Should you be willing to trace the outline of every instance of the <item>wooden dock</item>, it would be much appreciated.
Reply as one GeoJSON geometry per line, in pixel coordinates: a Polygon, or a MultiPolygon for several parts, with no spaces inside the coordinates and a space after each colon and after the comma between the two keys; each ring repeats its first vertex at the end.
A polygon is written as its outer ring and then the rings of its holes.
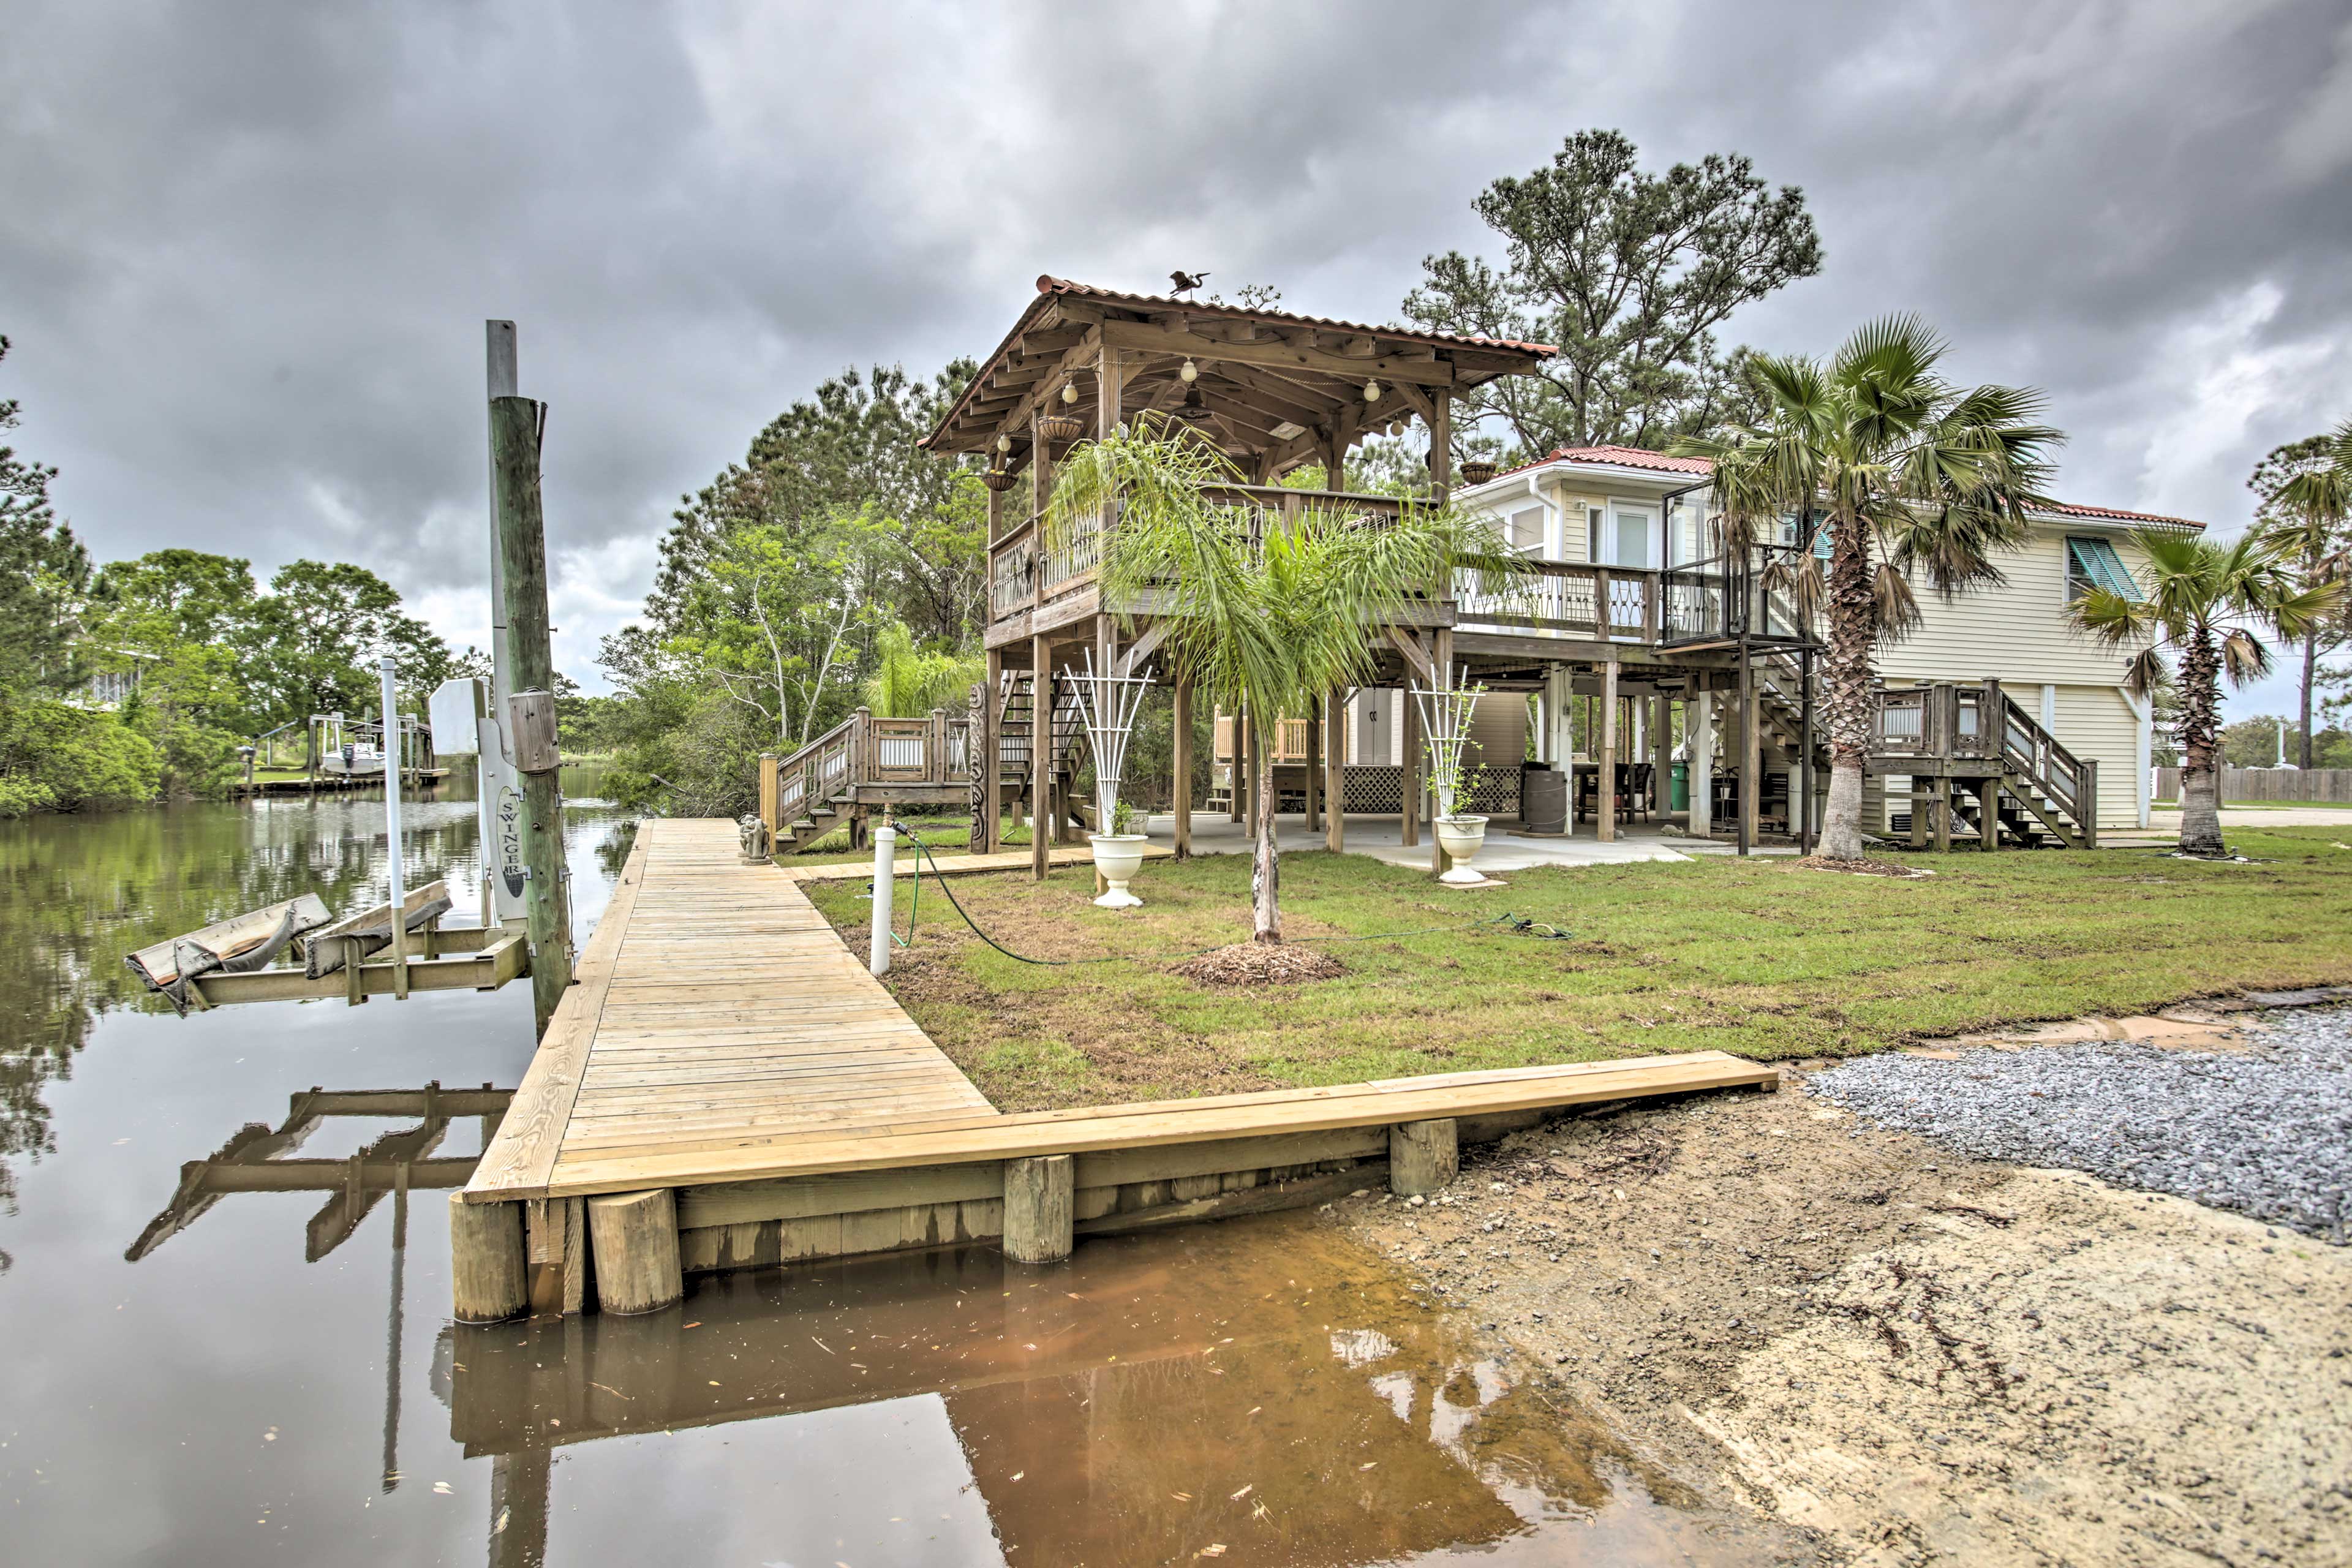
{"type": "Polygon", "coordinates": [[[452,1213],[459,1317],[489,1320],[519,1310],[649,1310],[678,1298],[684,1274],[990,1239],[1029,1263],[1066,1256],[1075,1237],[1310,1203],[1381,1177],[1398,1193],[1433,1192],[1453,1179],[1459,1143],[1495,1137],[1569,1105],[1736,1087],[1774,1089],[1778,1070],[1715,1051],[1013,1115],[1000,1114],[851,954],[793,877],[741,860],[733,823],[654,818],[644,822],[620,881],[505,1118],[452,1213]]]}

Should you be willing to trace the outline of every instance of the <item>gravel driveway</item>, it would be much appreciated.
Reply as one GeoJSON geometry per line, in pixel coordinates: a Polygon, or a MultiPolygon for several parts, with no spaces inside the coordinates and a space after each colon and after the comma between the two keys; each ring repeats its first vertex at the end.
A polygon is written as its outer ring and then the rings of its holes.
{"type": "Polygon", "coordinates": [[[2344,1245],[2352,1215],[2352,1006],[2266,1011],[2245,1030],[2246,1050],[2191,1051],[2121,1042],[1965,1051],[1957,1061],[1887,1053],[1812,1074],[1804,1089],[1880,1127],[1927,1135],[1974,1157],[2085,1171],[2117,1184],[2172,1194],[2344,1245]]]}

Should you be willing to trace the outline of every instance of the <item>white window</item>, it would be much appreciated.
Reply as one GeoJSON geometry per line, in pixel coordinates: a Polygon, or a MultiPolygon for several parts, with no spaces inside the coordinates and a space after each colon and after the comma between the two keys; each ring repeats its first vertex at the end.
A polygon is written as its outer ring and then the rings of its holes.
{"type": "Polygon", "coordinates": [[[1545,509],[1539,504],[1512,512],[1507,519],[1507,536],[1512,548],[1525,553],[1541,553],[1545,544],[1545,509]]]}
{"type": "MultiPolygon", "coordinates": [[[[1605,520],[1595,532],[1596,547],[1592,557],[1597,563],[1633,568],[1650,568],[1658,564],[1657,537],[1660,516],[1654,504],[1612,500],[1606,510],[1605,520]]],[[[1593,509],[1595,517],[1603,516],[1600,509],[1593,509]]]]}

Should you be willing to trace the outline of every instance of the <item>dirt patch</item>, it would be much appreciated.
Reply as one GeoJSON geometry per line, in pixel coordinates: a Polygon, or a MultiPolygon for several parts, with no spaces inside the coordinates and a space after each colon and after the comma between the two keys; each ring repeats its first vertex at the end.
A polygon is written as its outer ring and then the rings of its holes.
{"type": "Polygon", "coordinates": [[[1467,1304],[1671,1465],[1781,1521],[1816,1531],[1825,1561],[1880,1564],[2351,1563],[2352,1254],[2178,1199],[2112,1189],[2087,1177],[1960,1160],[1922,1138],[1876,1131],[1808,1097],[1784,1091],[1578,1117],[1473,1152],[1458,1182],[1423,1206],[1370,1199],[1339,1205],[1360,1233],[1421,1273],[1442,1299],[1467,1304]]]}
{"type": "Polygon", "coordinates": [[[1172,966],[1171,972],[1202,984],[1223,987],[1288,984],[1334,978],[1346,973],[1344,964],[1328,953],[1300,944],[1245,942],[1224,946],[1172,966]]]}
{"type": "Polygon", "coordinates": [[[1931,869],[1869,858],[1851,859],[1838,859],[1814,855],[1793,860],[1790,863],[1797,868],[1890,878],[1899,879],[1921,879],[1933,877],[1936,873],[1931,869]]]}

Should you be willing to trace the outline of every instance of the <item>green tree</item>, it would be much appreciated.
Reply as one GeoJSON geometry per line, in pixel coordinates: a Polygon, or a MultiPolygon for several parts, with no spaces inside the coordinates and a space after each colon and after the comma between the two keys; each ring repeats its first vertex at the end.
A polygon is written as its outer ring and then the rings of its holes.
{"type": "Polygon", "coordinates": [[[862,703],[878,717],[910,718],[927,716],[935,708],[946,708],[960,714],[966,709],[971,686],[984,677],[984,662],[980,657],[918,647],[911,633],[902,623],[893,622],[882,627],[875,641],[874,667],[862,689],[862,703]]]}
{"type": "Polygon", "coordinates": [[[744,458],[682,503],[665,539],[646,616],[666,634],[683,611],[697,582],[735,531],[756,524],[782,525],[845,510],[864,511],[896,531],[898,548],[891,557],[893,612],[924,641],[957,645],[971,637],[984,526],[985,500],[963,469],[917,447],[978,369],[971,360],[957,360],[926,384],[896,365],[845,372],[778,416],[754,437],[744,458]]]}
{"type": "MultiPolygon", "coordinates": [[[[2347,420],[2329,434],[2275,448],[2257,467],[2248,482],[2259,498],[2254,536],[2273,547],[2291,564],[2305,586],[2317,586],[2344,580],[2352,563],[2352,532],[2347,532],[2347,517],[2352,517],[2352,420],[2347,420]]],[[[2314,693],[2319,679],[2321,659],[2352,637],[2352,618],[2340,615],[2314,618],[2301,632],[2302,664],[2299,675],[2299,765],[2306,770],[2315,765],[2313,741],[2314,693]]]]}
{"type": "Polygon", "coordinates": [[[1456,401],[1461,428],[1492,416],[1508,427],[1518,461],[1538,458],[1559,447],[1614,443],[1645,446],[1735,423],[1755,423],[1761,395],[1743,352],[1719,355],[1714,332],[1741,306],[1821,269],[1822,245],[1800,189],[1769,190],[1745,156],[1717,154],[1654,174],[1639,168],[1636,146],[1616,130],[1588,130],[1570,136],[1548,167],[1496,181],[1476,199],[1475,211],[1507,245],[1501,267],[1455,252],[1425,258],[1423,281],[1403,301],[1409,318],[1433,330],[1551,344],[1560,353],[1532,375],[1502,377],[1456,401]]]}
{"type": "MultiPolygon", "coordinates": [[[[1482,517],[1408,501],[1393,522],[1368,529],[1348,515],[1308,507],[1293,526],[1254,538],[1237,515],[1206,498],[1205,488],[1244,482],[1236,466],[1207,442],[1146,416],[1130,432],[1077,445],[1056,474],[1046,522],[1049,536],[1067,541],[1116,498],[1122,510],[1101,563],[1101,592],[1106,604],[1154,595],[1170,630],[1162,647],[1173,672],[1213,703],[1270,729],[1284,717],[1307,716],[1332,690],[1370,679],[1379,627],[1401,613],[1409,595],[1460,567],[1481,571],[1498,589],[1528,569],[1482,517]]],[[[1283,940],[1273,810],[1259,811],[1253,875],[1254,940],[1271,944],[1283,940]]],[[[1259,799],[1273,801],[1271,748],[1260,748],[1259,799]]]]}
{"type": "MultiPolygon", "coordinates": [[[[16,692],[65,689],[75,679],[68,646],[79,628],[77,617],[90,581],[90,562],[70,528],[56,516],[48,488],[58,469],[20,457],[13,447],[0,444],[0,689],[16,692]]],[[[15,428],[20,424],[19,402],[14,398],[0,400],[0,433],[15,428]]],[[[0,361],[8,353],[8,339],[0,335],[0,361]]]]}
{"type": "Polygon", "coordinates": [[[214,794],[222,791],[238,771],[235,750],[240,737],[257,732],[256,715],[241,676],[246,655],[254,647],[255,585],[248,562],[173,547],[102,568],[91,590],[85,659],[93,668],[133,674],[137,682],[120,716],[149,737],[157,749],[165,794],[214,794]]]}
{"type": "Polygon", "coordinates": [[[1754,540],[1758,528],[1787,512],[1822,520],[1832,547],[1825,591],[1813,552],[1801,552],[1797,569],[1800,603],[1824,605],[1828,626],[1822,707],[1832,763],[1820,853],[1833,860],[1861,859],[1864,765],[1872,720],[1874,648],[1915,628],[1919,617],[1911,579],[1922,575],[1941,598],[2003,581],[1994,557],[2023,541],[2029,510],[2046,505],[2047,453],[2063,436],[2036,420],[2042,401],[2035,392],[1999,385],[1959,388],[1937,374],[1946,345],[1916,319],[1899,316],[1863,327],[1828,362],[1759,355],[1756,371],[1770,400],[1769,422],[1719,437],[1685,437],[1673,450],[1714,460],[1717,494],[1730,538],[1754,540]]]}
{"type": "Polygon", "coordinates": [[[398,661],[404,706],[413,705],[447,677],[456,663],[446,643],[423,624],[401,611],[398,593],[368,569],[352,563],[299,560],[279,568],[257,606],[245,674],[259,718],[273,723],[300,721],[314,713],[338,711],[355,716],[373,713],[380,707],[380,685],[372,661],[387,652],[398,661]]]}
{"type": "Polygon", "coordinates": [[[2221,754],[2218,712],[2222,679],[2240,684],[2267,672],[2271,657],[2260,633],[2299,638],[2312,621],[2340,611],[2343,584],[2302,585],[2274,546],[2246,537],[2224,545],[2176,530],[2147,529],[2133,535],[2145,558],[2145,599],[2127,598],[2106,588],[2092,588],[2070,606],[2075,624],[2107,647],[2134,649],[2124,671],[2128,689],[2142,695],[2170,679],[2179,692],[2176,736],[2182,752],[2180,853],[2210,858],[2226,854],[2218,819],[2221,754]]]}

